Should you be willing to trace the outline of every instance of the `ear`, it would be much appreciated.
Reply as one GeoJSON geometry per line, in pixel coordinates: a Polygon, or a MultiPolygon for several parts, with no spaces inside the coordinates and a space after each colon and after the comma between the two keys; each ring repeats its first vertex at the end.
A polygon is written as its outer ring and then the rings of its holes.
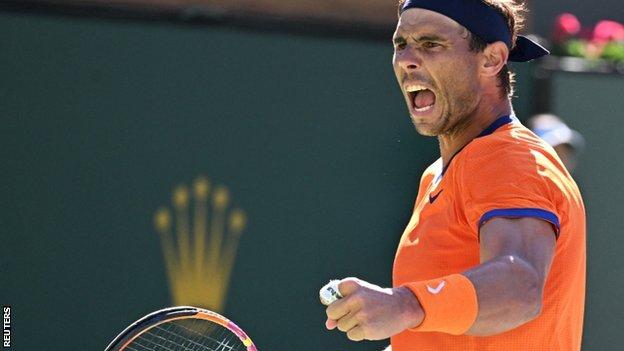
{"type": "Polygon", "coordinates": [[[482,74],[486,76],[496,76],[500,71],[505,64],[507,64],[509,54],[509,50],[506,44],[502,42],[498,41],[487,45],[485,49],[482,54],[482,63],[480,69],[482,74]]]}

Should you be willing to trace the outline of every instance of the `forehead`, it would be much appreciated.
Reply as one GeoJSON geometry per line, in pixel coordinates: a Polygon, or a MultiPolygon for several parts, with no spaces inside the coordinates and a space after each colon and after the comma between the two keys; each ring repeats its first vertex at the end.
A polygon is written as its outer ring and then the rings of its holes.
{"type": "Polygon", "coordinates": [[[413,8],[407,10],[402,13],[399,19],[396,30],[396,35],[402,35],[407,34],[412,35],[420,33],[424,33],[442,35],[448,36],[461,34],[465,30],[464,27],[450,18],[433,11],[417,8],[413,8]]]}

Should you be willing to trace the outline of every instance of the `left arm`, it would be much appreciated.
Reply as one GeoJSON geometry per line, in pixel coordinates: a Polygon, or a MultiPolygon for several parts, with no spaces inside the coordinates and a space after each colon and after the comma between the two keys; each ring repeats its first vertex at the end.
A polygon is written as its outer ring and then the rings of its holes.
{"type": "MultiPolygon", "coordinates": [[[[542,220],[533,218],[510,219],[506,218],[494,218],[482,226],[480,232],[480,264],[467,272],[463,273],[475,287],[479,307],[476,321],[466,334],[482,336],[497,334],[515,328],[537,317],[540,312],[543,288],[553,258],[555,243],[555,233],[551,224],[542,220]]],[[[356,279],[346,279],[341,282],[339,287],[344,298],[333,303],[326,310],[328,318],[327,326],[330,330],[336,327],[347,334],[350,339],[356,341],[366,339],[373,340],[384,339],[405,330],[420,325],[424,318],[424,313],[416,297],[405,286],[387,290],[356,279]]]]}
{"type": "Polygon", "coordinates": [[[464,273],[475,287],[479,307],[476,321],[466,334],[480,336],[494,335],[517,327],[537,317],[541,310],[543,288],[553,259],[556,236],[552,225],[545,221],[533,218],[510,219],[502,218],[495,218],[481,226],[480,265],[464,273]]]}

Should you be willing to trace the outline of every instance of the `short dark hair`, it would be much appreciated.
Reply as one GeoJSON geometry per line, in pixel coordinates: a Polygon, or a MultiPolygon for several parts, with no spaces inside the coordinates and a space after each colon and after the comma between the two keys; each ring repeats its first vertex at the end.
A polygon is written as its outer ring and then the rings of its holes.
{"type": "MultiPolygon", "coordinates": [[[[512,43],[515,43],[517,36],[523,25],[525,19],[524,14],[526,11],[525,5],[514,0],[480,0],[504,16],[512,36],[512,43]]],[[[502,68],[498,75],[499,81],[504,94],[510,97],[514,94],[515,75],[506,64],[502,68]]],[[[469,42],[469,46],[472,52],[482,52],[487,47],[487,43],[482,39],[469,31],[470,35],[469,42]]],[[[398,0],[398,13],[399,17],[402,8],[406,0],[398,0]]]]}

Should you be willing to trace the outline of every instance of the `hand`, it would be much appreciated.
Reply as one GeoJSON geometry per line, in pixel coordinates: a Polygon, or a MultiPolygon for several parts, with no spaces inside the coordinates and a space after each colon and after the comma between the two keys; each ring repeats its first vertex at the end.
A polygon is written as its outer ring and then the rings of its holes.
{"type": "Polygon", "coordinates": [[[382,340],[399,333],[406,329],[419,326],[424,317],[424,313],[418,301],[411,291],[404,287],[394,288],[383,288],[355,278],[348,278],[341,281],[338,286],[339,290],[343,297],[327,307],[326,312],[328,319],[326,323],[327,329],[331,330],[337,327],[341,331],[346,332],[349,339],[354,341],[369,340],[382,340]]]}

